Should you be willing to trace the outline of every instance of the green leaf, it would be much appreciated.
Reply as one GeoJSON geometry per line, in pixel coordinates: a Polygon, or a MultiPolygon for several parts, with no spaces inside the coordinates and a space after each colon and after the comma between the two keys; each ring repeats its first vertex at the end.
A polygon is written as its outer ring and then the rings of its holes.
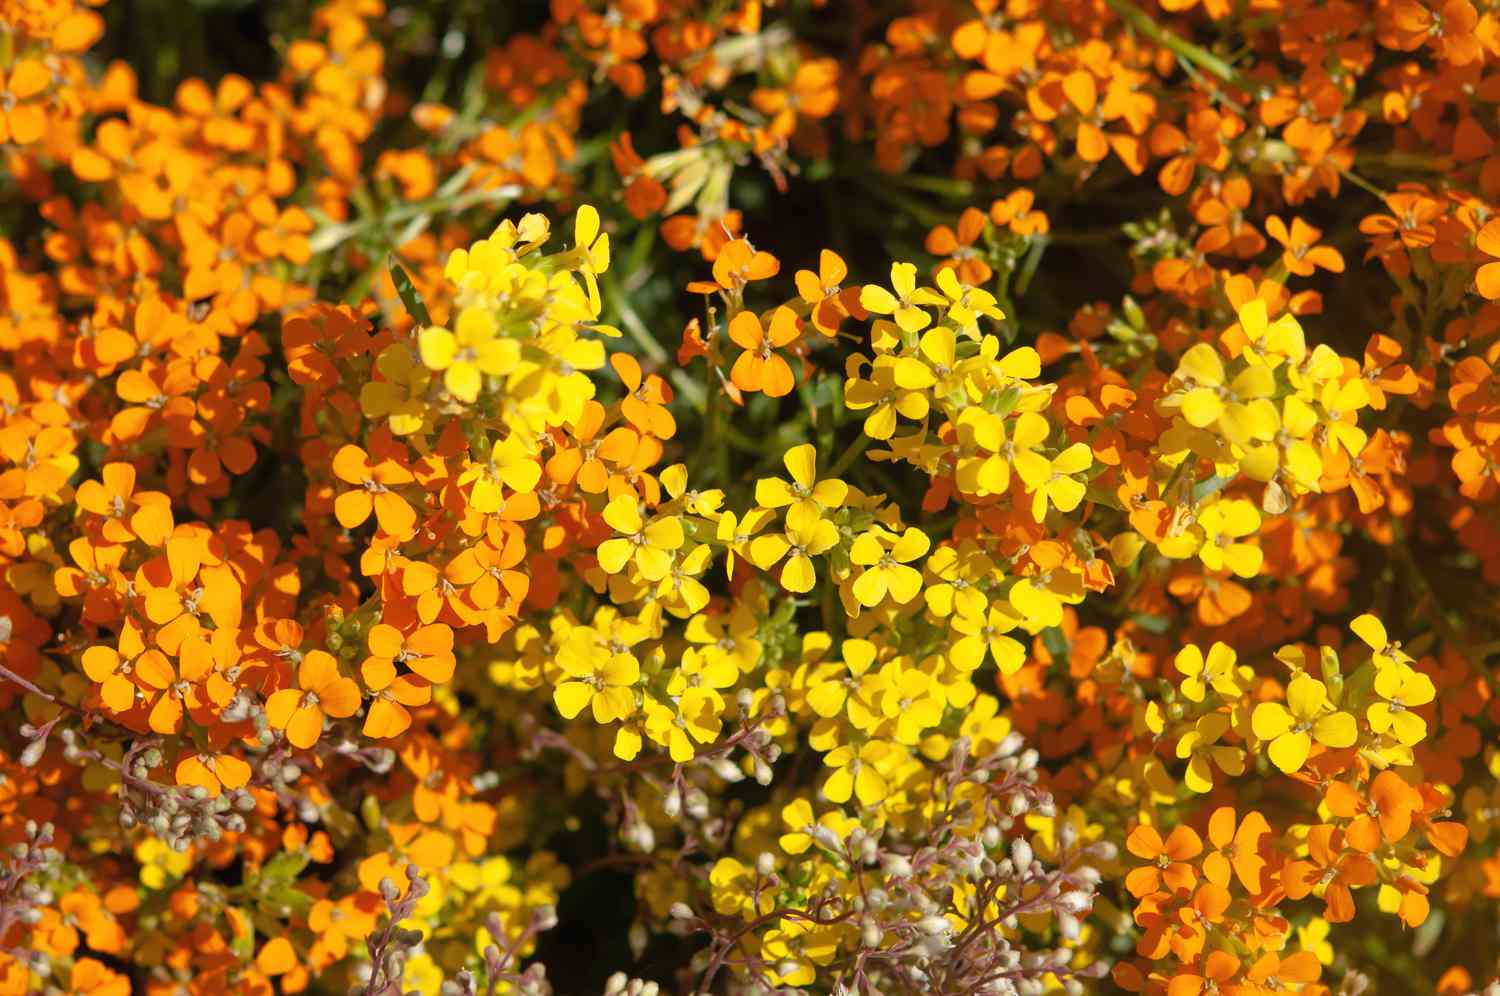
{"type": "Polygon", "coordinates": [[[1213,476],[1196,484],[1192,490],[1192,498],[1195,503],[1200,502],[1209,496],[1221,490],[1235,478],[1231,477],[1213,476]]]}
{"type": "Polygon", "coordinates": [[[1130,618],[1141,628],[1154,635],[1160,635],[1166,633],[1171,628],[1171,621],[1164,617],[1152,614],[1136,613],[1130,618]]]}
{"type": "Polygon", "coordinates": [[[304,850],[282,852],[263,865],[258,882],[260,888],[266,891],[291,885],[306,867],[310,861],[310,855],[304,850]]]}
{"type": "Polygon", "coordinates": [[[432,324],[431,318],[411,279],[394,255],[388,259],[389,270],[396,289],[408,313],[422,326],[428,326],[432,324]]]}
{"type": "Polygon", "coordinates": [[[1067,657],[1069,649],[1068,639],[1059,627],[1049,627],[1041,632],[1043,644],[1054,660],[1061,660],[1067,657]]]}

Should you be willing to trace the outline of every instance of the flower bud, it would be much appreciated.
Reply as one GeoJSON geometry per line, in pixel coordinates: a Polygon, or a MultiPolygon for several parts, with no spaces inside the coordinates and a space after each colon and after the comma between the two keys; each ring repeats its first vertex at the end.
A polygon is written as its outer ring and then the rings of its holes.
{"type": "Polygon", "coordinates": [[[1023,873],[1030,868],[1034,858],[1033,850],[1029,842],[1024,838],[1017,838],[1011,842],[1011,858],[1017,871],[1023,873]]]}

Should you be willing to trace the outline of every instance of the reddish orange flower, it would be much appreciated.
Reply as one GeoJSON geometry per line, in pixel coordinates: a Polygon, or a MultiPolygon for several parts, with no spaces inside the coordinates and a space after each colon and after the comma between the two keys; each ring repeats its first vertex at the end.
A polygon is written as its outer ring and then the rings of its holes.
{"type": "Polygon", "coordinates": [[[341,675],[335,657],[321,650],[312,650],[305,655],[298,666],[297,687],[282,689],[273,693],[266,702],[266,717],[272,727],[285,733],[288,741],[295,747],[307,749],[316,744],[322,734],[325,717],[344,718],[353,715],[361,704],[361,695],[358,685],[352,680],[341,675]]]}
{"type": "Polygon", "coordinates": [[[1150,863],[1130,871],[1125,883],[1132,895],[1140,897],[1153,892],[1163,885],[1175,892],[1189,892],[1198,879],[1190,861],[1202,851],[1202,839],[1191,828],[1179,825],[1163,840],[1156,828],[1143,824],[1131,831],[1126,840],[1126,848],[1131,854],[1150,863]]]}
{"type": "Polygon", "coordinates": [[[783,306],[774,311],[769,327],[763,326],[759,317],[752,312],[742,311],[729,323],[729,338],[744,349],[731,368],[731,379],[735,386],[746,392],[760,391],[775,399],[789,394],[795,385],[795,378],[788,362],[773,350],[792,344],[800,334],[796,317],[790,308],[783,306]]]}

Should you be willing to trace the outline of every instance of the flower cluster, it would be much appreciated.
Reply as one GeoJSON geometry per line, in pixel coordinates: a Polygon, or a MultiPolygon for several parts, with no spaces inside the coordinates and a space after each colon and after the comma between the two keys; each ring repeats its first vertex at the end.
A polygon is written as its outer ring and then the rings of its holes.
{"type": "Polygon", "coordinates": [[[437,6],[350,0],[254,5],[234,26],[251,56],[210,43],[233,16],[223,5],[0,0],[0,807],[0,994],[442,994],[1030,994],[1123,991],[1155,996],[1494,992],[1500,985],[1500,630],[1487,611],[1500,576],[1500,101],[1500,13],[1465,0],[1076,3],[609,0],[437,6]],[[139,8],[158,8],[160,37],[144,37],[139,8]]]}

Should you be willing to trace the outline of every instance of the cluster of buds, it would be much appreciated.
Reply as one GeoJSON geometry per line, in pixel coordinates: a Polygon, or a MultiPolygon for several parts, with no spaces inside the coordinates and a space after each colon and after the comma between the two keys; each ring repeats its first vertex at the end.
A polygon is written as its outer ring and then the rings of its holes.
{"type": "MultiPolygon", "coordinates": [[[[388,917],[385,926],[365,939],[370,961],[361,965],[360,982],[351,990],[351,996],[417,996],[402,990],[408,959],[422,951],[425,939],[422,931],[402,924],[414,921],[419,905],[432,889],[416,865],[408,864],[404,870],[408,882],[405,892],[390,878],[382,879],[378,886],[388,917]]],[[[521,954],[538,935],[557,926],[557,915],[554,906],[544,905],[533,910],[521,934],[510,937],[498,912],[488,914],[484,927],[494,941],[483,948],[483,985],[467,967],[440,983],[439,996],[490,996],[502,991],[519,996],[553,996],[544,965],[536,961],[520,971],[521,954]]]]}
{"type": "Polygon", "coordinates": [[[1112,844],[1081,844],[1074,826],[1057,818],[1051,797],[1037,785],[1035,750],[1023,750],[1020,736],[1010,735],[983,757],[972,755],[967,738],[960,738],[923,797],[903,819],[865,823],[839,814],[792,829],[780,842],[786,856],[762,851],[748,867],[733,858],[721,859],[710,878],[715,908],[699,913],[680,901],[671,909],[678,931],[707,933],[710,942],[696,957],[697,990],[709,991],[723,970],[749,992],[797,991],[816,977],[834,978],[846,993],[1030,994],[1060,983],[1068,993],[1083,991],[1083,980],[1099,976],[1104,966],[1080,961],[1073,945],[1093,904],[1101,866],[1115,857],[1112,844]],[[1039,821],[1056,829],[1046,844],[1034,846],[1030,834],[1039,821]]]}
{"type": "MultiPolygon", "coordinates": [[[[15,924],[33,925],[41,920],[41,908],[53,902],[54,897],[46,887],[36,881],[49,868],[62,860],[62,855],[51,846],[54,839],[54,826],[50,823],[39,824],[29,819],[25,825],[25,839],[13,844],[7,851],[7,862],[0,870],[0,942],[8,935],[15,924]]],[[[30,960],[38,970],[45,966],[46,955],[38,951],[5,949],[1,943],[0,950],[30,960]]]]}
{"type": "Polygon", "coordinates": [[[351,991],[351,996],[402,996],[401,984],[406,963],[412,952],[420,947],[424,939],[421,931],[400,926],[402,922],[412,918],[419,902],[430,892],[430,887],[415,865],[408,864],[405,871],[409,883],[404,893],[393,880],[386,878],[379,882],[379,892],[386,906],[388,919],[384,927],[366,939],[369,962],[361,967],[361,974],[368,973],[362,982],[351,991]]]}
{"type": "Polygon", "coordinates": [[[97,764],[113,770],[121,780],[118,800],[120,825],[127,830],[142,825],[175,851],[185,852],[197,841],[217,842],[227,833],[240,833],[246,828],[243,814],[255,809],[254,796],[245,789],[223,789],[216,795],[201,785],[170,785],[154,780],[150,773],[163,765],[163,752],[151,741],[135,741],[118,761],[84,744],[76,730],[64,728],[57,733],[64,746],[64,760],[75,765],[97,764]]]}

